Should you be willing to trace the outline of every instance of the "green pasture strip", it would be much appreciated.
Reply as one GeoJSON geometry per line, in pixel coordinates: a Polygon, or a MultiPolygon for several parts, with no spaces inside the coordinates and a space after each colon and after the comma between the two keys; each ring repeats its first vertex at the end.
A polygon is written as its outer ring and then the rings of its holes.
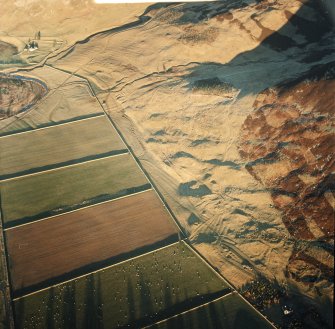
{"type": "Polygon", "coordinates": [[[52,323],[54,328],[82,328],[114,328],[126,326],[133,328],[138,328],[184,311],[193,305],[199,305],[206,301],[225,294],[230,291],[227,284],[222,280],[183,242],[181,242],[145,255],[56,286],[26,296],[15,300],[16,328],[48,328],[52,323]]]}
{"type": "Polygon", "coordinates": [[[256,311],[242,298],[235,292],[234,292],[218,300],[204,305],[188,312],[183,313],[149,327],[151,329],[168,329],[172,328],[189,329],[269,329],[275,328],[256,311]]]}
{"type": "Polygon", "coordinates": [[[150,188],[150,185],[146,178],[130,155],[126,154],[97,160],[63,168],[6,181],[0,182],[1,202],[4,226],[9,227],[65,212],[95,203],[104,201],[150,188]]]}

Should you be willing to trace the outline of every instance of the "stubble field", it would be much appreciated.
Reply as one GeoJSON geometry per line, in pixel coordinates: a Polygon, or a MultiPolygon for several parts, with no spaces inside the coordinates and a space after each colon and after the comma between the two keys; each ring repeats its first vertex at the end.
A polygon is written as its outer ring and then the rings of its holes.
{"type": "Polygon", "coordinates": [[[97,117],[89,120],[77,121],[72,123],[34,131],[0,138],[0,151],[1,155],[0,164],[0,178],[7,178],[15,175],[26,174],[41,170],[50,169],[57,166],[73,163],[84,160],[92,159],[106,155],[117,154],[126,149],[116,132],[105,117],[97,117]]]}
{"type": "Polygon", "coordinates": [[[25,288],[43,283],[49,284],[67,279],[77,273],[86,273],[107,264],[133,256],[141,254],[143,250],[147,251],[169,243],[178,241],[177,231],[169,215],[154,192],[150,190],[136,195],[109,202],[59,216],[14,228],[6,231],[6,238],[8,249],[12,284],[14,291],[21,290],[25,288]]]}

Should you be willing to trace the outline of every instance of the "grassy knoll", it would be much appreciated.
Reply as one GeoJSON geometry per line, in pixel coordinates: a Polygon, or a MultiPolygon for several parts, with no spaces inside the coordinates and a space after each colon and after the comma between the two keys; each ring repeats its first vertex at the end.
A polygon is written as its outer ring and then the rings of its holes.
{"type": "Polygon", "coordinates": [[[0,139],[0,151],[1,155],[0,164],[0,177],[12,176],[14,174],[25,174],[29,173],[35,169],[38,170],[49,169],[54,165],[75,161],[97,157],[100,155],[108,154],[125,149],[124,145],[114,129],[111,126],[106,117],[98,117],[93,119],[75,122],[70,124],[51,127],[51,128],[6,137],[0,139]]]}
{"type": "Polygon", "coordinates": [[[170,329],[174,328],[183,329],[259,329],[267,329],[274,328],[235,292],[226,296],[225,296],[219,300],[185,313],[169,319],[149,327],[153,329],[170,329]]]}
{"type": "Polygon", "coordinates": [[[107,158],[59,169],[52,171],[1,182],[0,185],[1,197],[4,225],[8,227],[13,225],[30,221],[66,211],[97,202],[107,200],[133,192],[147,188],[148,181],[139,169],[130,155],[121,155],[115,157],[107,158]]]}
{"type": "Polygon", "coordinates": [[[193,305],[197,305],[214,296],[225,294],[228,290],[227,285],[194,254],[185,243],[181,242],[147,255],[146,255],[69,282],[28,296],[15,301],[16,321],[17,328],[47,328],[52,322],[53,328],[91,328],[114,328],[127,326],[137,328],[185,310],[193,305]]]}

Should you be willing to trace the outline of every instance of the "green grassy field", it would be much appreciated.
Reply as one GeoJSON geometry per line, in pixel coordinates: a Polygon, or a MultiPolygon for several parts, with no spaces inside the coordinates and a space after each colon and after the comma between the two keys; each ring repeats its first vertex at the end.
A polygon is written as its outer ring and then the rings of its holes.
{"type": "Polygon", "coordinates": [[[53,165],[64,163],[74,160],[94,158],[100,155],[107,154],[122,150],[126,148],[114,129],[105,116],[82,121],[77,121],[73,123],[64,125],[56,126],[47,129],[37,130],[32,132],[4,137],[0,139],[0,177],[7,176],[14,173],[30,173],[33,168],[46,169],[53,165]]]}
{"type": "Polygon", "coordinates": [[[15,301],[16,328],[48,328],[52,322],[54,328],[82,328],[117,328],[128,324],[132,328],[138,328],[145,324],[149,324],[172,314],[177,314],[185,308],[202,303],[214,295],[222,295],[228,293],[229,289],[226,284],[195,255],[183,241],[166,248],[80,278],[19,299],[15,301]]]}
{"type": "MultiPolygon", "coordinates": [[[[2,259],[3,261],[2,254],[0,257],[0,282],[2,290],[1,288],[0,291],[0,329],[4,329],[6,328],[7,320],[5,302],[6,297],[5,294],[5,289],[3,289],[5,285],[4,273],[5,269],[3,266],[2,259]]],[[[0,237],[1,240],[3,238],[1,237],[0,237]]]]}
{"type": "Polygon", "coordinates": [[[183,329],[269,329],[274,328],[235,292],[224,297],[217,301],[169,319],[169,320],[161,322],[150,327],[150,329],[170,329],[174,328],[183,329]]]}
{"type": "Polygon", "coordinates": [[[4,225],[8,227],[17,224],[60,213],[83,206],[110,199],[147,188],[148,182],[144,175],[138,168],[133,158],[129,155],[121,155],[59,169],[52,171],[23,177],[7,181],[0,182],[1,199],[1,203],[3,214],[4,225]]]}

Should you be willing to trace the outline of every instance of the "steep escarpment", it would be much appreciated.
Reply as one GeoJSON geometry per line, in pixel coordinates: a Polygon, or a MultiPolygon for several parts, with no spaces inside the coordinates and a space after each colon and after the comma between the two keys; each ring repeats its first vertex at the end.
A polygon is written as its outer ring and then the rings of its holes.
{"type": "Polygon", "coordinates": [[[334,177],[335,161],[334,157],[335,145],[334,96],[333,91],[335,87],[335,62],[330,63],[316,67],[299,77],[262,92],[258,95],[253,105],[255,109],[246,119],[241,129],[239,152],[242,158],[247,161],[246,168],[252,176],[270,190],[272,199],[276,208],[281,211],[283,222],[291,236],[297,241],[306,241],[306,245],[294,249],[287,266],[286,274],[295,280],[304,282],[309,285],[315,285],[323,281],[333,283],[333,257],[332,252],[334,241],[334,194],[335,188],[334,177]]]}

